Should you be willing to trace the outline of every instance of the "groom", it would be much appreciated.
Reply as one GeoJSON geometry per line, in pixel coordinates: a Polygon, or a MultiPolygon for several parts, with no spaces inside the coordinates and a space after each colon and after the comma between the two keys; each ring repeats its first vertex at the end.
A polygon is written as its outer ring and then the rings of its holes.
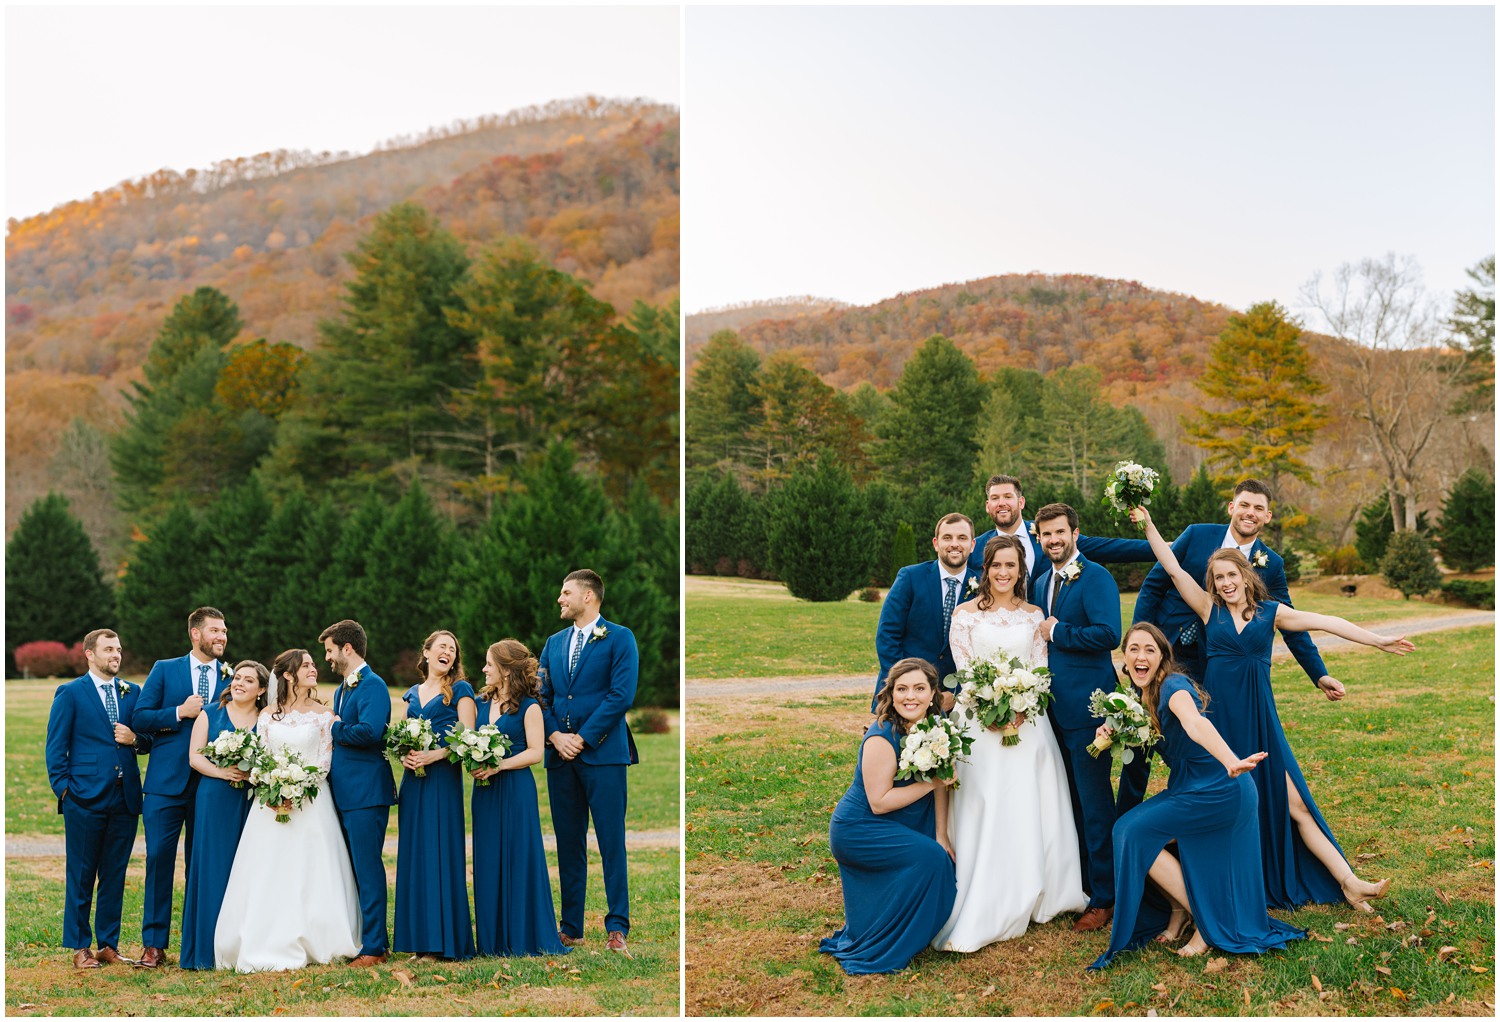
{"type": "Polygon", "coordinates": [[[365,662],[367,637],[362,625],[346,618],[324,629],[318,638],[324,643],[325,659],[341,682],[334,696],[333,751],[328,781],[352,863],[361,911],[361,950],[350,966],[367,967],[383,963],[388,956],[387,881],[382,857],[391,804],[396,801],[393,774],[384,754],[384,735],[391,716],[391,700],[386,683],[365,662]]]}
{"type": "Polygon", "coordinates": [[[637,690],[638,650],[631,630],[601,617],[604,582],[593,570],[581,569],[566,575],[557,601],[561,618],[571,624],[548,638],[540,656],[541,701],[548,746],[545,756],[549,801],[556,839],[561,902],[559,938],[568,947],[582,944],[587,868],[587,830],[591,816],[602,861],[606,906],[607,950],[625,952],[629,923],[629,899],[625,841],[626,767],[639,761],[635,745],[624,715],[632,704],[637,690]]]}
{"type": "Polygon", "coordinates": [[[1048,615],[1039,627],[1050,644],[1049,659],[1054,700],[1049,717],[1063,755],[1078,832],[1085,885],[1090,897],[1086,910],[1072,926],[1075,933],[1097,930],[1110,923],[1114,903],[1112,829],[1116,819],[1110,757],[1093,758],[1085,751],[1102,719],[1091,715],[1088,706],[1092,690],[1113,691],[1116,678],[1110,653],[1120,644],[1121,607],[1118,587],[1108,571],[1078,554],[1078,515],[1070,505],[1055,503],[1044,506],[1036,516],[1037,537],[1048,560],[1031,595],[1048,615]]]}

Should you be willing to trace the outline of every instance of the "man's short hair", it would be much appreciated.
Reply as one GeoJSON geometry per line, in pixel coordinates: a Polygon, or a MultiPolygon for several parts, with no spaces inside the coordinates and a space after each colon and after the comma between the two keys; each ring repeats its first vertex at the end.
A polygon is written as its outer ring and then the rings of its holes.
{"type": "Polygon", "coordinates": [[[318,637],[319,642],[330,638],[338,649],[348,644],[361,659],[365,658],[367,649],[367,638],[365,630],[358,622],[350,619],[344,619],[324,629],[318,637]]]}
{"type": "Polygon", "coordinates": [[[985,486],[985,493],[988,495],[989,490],[995,486],[1000,485],[1009,485],[1013,487],[1018,495],[1024,495],[1020,480],[1013,476],[1001,474],[991,475],[985,486]]]}
{"type": "Polygon", "coordinates": [[[970,536],[974,537],[974,529],[972,520],[967,516],[961,513],[953,512],[942,517],[937,523],[934,530],[934,538],[940,533],[945,525],[962,522],[969,528],[970,536]]]}
{"type": "Polygon", "coordinates": [[[1069,504],[1054,502],[1044,506],[1035,514],[1034,523],[1039,530],[1043,523],[1061,517],[1067,517],[1071,531],[1077,531],[1079,521],[1077,512],[1069,504]]]}
{"type": "Polygon", "coordinates": [[[204,622],[209,619],[226,620],[223,612],[213,607],[203,606],[194,610],[188,617],[188,627],[190,631],[201,628],[204,622]]]}
{"type": "Polygon", "coordinates": [[[118,639],[118,635],[114,630],[106,628],[97,628],[87,633],[83,638],[82,645],[84,651],[97,651],[96,647],[99,639],[104,638],[114,638],[118,639]]]}
{"type": "Polygon", "coordinates": [[[1246,478],[1237,482],[1231,496],[1231,501],[1242,492],[1248,492],[1266,497],[1268,507],[1271,502],[1271,495],[1267,486],[1259,480],[1252,478],[1246,478]]]}
{"type": "Polygon", "coordinates": [[[595,593],[597,601],[602,603],[604,592],[604,584],[601,577],[595,572],[589,569],[579,569],[569,573],[565,578],[563,583],[578,582],[595,593]]]}

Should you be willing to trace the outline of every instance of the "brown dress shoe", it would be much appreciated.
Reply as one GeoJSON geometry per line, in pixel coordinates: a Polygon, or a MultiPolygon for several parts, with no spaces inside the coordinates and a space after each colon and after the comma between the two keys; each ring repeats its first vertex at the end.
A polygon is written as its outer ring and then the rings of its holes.
{"type": "Polygon", "coordinates": [[[87,947],[75,950],[72,960],[74,968],[85,969],[97,969],[102,966],[87,947]]]}
{"type": "Polygon", "coordinates": [[[1076,920],[1072,927],[1073,933],[1083,933],[1096,931],[1109,924],[1113,915],[1113,908],[1094,907],[1087,910],[1076,920]]]}
{"type": "Polygon", "coordinates": [[[558,934],[559,941],[566,947],[575,947],[584,945],[584,940],[582,936],[576,937],[570,936],[566,934],[559,929],[558,934]]]}
{"type": "Polygon", "coordinates": [[[613,951],[626,952],[626,936],[624,932],[616,930],[612,930],[608,932],[608,937],[606,945],[607,950],[613,951]]]}
{"type": "Polygon", "coordinates": [[[156,968],[167,963],[166,952],[159,948],[145,947],[141,956],[134,964],[139,967],[148,968],[156,968]]]}
{"type": "Polygon", "coordinates": [[[120,955],[116,949],[102,945],[98,950],[93,953],[96,960],[103,964],[130,963],[130,960],[120,955]]]}
{"type": "Polygon", "coordinates": [[[383,952],[378,954],[362,954],[353,959],[349,964],[353,967],[359,968],[372,967],[383,963],[387,960],[388,954],[383,952]]]}

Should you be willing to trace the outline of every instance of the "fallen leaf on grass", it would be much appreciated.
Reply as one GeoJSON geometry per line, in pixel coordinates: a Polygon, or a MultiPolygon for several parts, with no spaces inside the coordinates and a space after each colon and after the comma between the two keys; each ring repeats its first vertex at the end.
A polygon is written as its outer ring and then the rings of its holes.
{"type": "Polygon", "coordinates": [[[1165,996],[1168,991],[1168,986],[1164,983],[1152,984],[1152,989],[1165,996]]]}
{"type": "Polygon", "coordinates": [[[402,970],[393,970],[391,975],[401,983],[403,987],[411,987],[413,978],[412,974],[402,970]]]}
{"type": "Polygon", "coordinates": [[[1251,1002],[1250,990],[1246,987],[1242,988],[1243,992],[1243,999],[1246,1006],[1250,1006],[1251,1002]]]}
{"type": "Polygon", "coordinates": [[[1438,950],[1437,957],[1438,962],[1445,961],[1459,950],[1456,946],[1443,946],[1438,950]]]}
{"type": "Polygon", "coordinates": [[[1484,973],[1488,972],[1487,967],[1475,966],[1470,965],[1470,970],[1476,973],[1484,973]]]}
{"type": "Polygon", "coordinates": [[[1350,937],[1346,939],[1346,945],[1356,945],[1359,943],[1355,937],[1350,937]]]}
{"type": "Polygon", "coordinates": [[[168,998],[163,994],[158,993],[152,995],[152,999],[162,1002],[166,1002],[168,998]]]}
{"type": "Polygon", "coordinates": [[[1388,989],[1393,998],[1394,997],[1403,1001],[1407,999],[1405,992],[1399,987],[1392,986],[1388,989]]]}
{"type": "Polygon", "coordinates": [[[1386,924],[1386,929],[1393,931],[1397,931],[1405,928],[1408,924],[1403,920],[1396,920],[1386,924]]]}
{"type": "Polygon", "coordinates": [[[1309,930],[1308,935],[1318,942],[1331,943],[1333,942],[1333,938],[1326,937],[1314,931],[1309,930]]]}
{"type": "Polygon", "coordinates": [[[1450,898],[1441,888],[1434,888],[1434,892],[1445,905],[1450,904],[1450,898]]]}
{"type": "Polygon", "coordinates": [[[1350,929],[1351,924],[1344,922],[1338,922],[1334,924],[1334,929],[1341,932],[1350,929]]]}
{"type": "Polygon", "coordinates": [[[1157,1012],[1153,1007],[1146,1012],[1146,1017],[1159,1017],[1157,1012]]]}
{"type": "Polygon", "coordinates": [[[1227,957],[1219,957],[1208,960],[1203,971],[1210,974],[1219,972],[1227,968],[1229,963],[1227,957]]]}
{"type": "Polygon", "coordinates": [[[432,978],[437,981],[447,983],[446,977],[440,974],[433,974],[432,978]]]}
{"type": "Polygon", "coordinates": [[[1454,1002],[1456,995],[1452,992],[1451,992],[1444,1001],[1445,1004],[1450,1004],[1454,1002]]]}
{"type": "Polygon", "coordinates": [[[1392,973],[1391,969],[1384,966],[1375,966],[1375,970],[1376,972],[1389,977],[1392,973]]]}
{"type": "Polygon", "coordinates": [[[1111,1000],[1107,1000],[1096,1003],[1093,1007],[1093,1012],[1097,1013],[1103,1010],[1114,1006],[1114,1002],[1111,1000]]]}
{"type": "Polygon", "coordinates": [[[292,985],[292,989],[297,989],[304,983],[306,978],[305,977],[295,980],[292,985]]]}
{"type": "Polygon", "coordinates": [[[1322,983],[1316,974],[1311,974],[1311,984],[1315,990],[1321,993],[1323,989],[1322,983]]]}
{"type": "Polygon", "coordinates": [[[38,1004],[30,1003],[23,1003],[18,1006],[18,1010],[26,1010],[36,1008],[38,1004]]]}

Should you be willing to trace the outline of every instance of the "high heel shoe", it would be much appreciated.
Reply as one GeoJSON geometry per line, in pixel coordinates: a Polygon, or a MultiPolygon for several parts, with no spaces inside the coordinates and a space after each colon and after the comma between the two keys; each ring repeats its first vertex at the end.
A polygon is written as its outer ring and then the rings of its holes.
{"type": "Polygon", "coordinates": [[[1369,905],[1370,900],[1385,898],[1391,882],[1388,878],[1369,886],[1373,888],[1368,894],[1351,894],[1349,885],[1351,880],[1360,882],[1352,870],[1340,883],[1341,892],[1350,906],[1359,911],[1366,913],[1373,913],[1373,908],[1369,905]]]}
{"type": "Polygon", "coordinates": [[[1168,924],[1165,930],[1155,938],[1156,942],[1164,944],[1172,944],[1182,939],[1185,930],[1191,919],[1191,914],[1185,909],[1177,908],[1171,910],[1168,924]]]}
{"type": "Polygon", "coordinates": [[[1183,957],[1192,957],[1204,954],[1208,951],[1209,947],[1202,937],[1200,932],[1195,928],[1191,939],[1182,947],[1176,950],[1176,955],[1183,957]]]}

